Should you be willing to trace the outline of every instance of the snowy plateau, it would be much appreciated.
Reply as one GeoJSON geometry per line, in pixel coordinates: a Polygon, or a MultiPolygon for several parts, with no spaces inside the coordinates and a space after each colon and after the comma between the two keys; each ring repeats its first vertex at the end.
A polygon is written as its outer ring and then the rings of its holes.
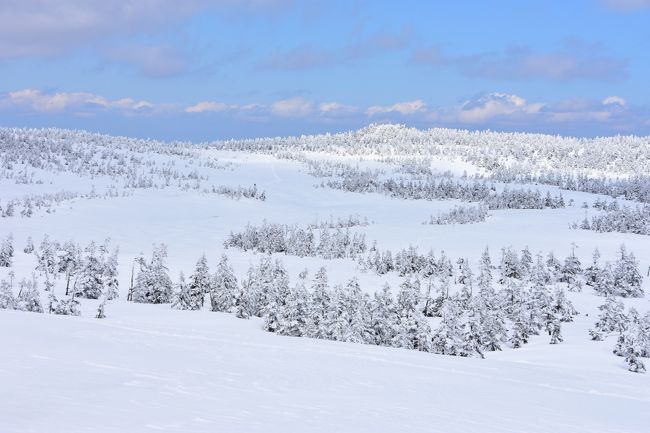
{"type": "Polygon", "coordinates": [[[201,143],[161,142],[57,129],[0,129],[0,433],[117,432],[303,432],[648,433],[650,427],[650,317],[650,137],[623,136],[585,139],[531,134],[412,129],[399,125],[373,125],[350,133],[201,143]]]}

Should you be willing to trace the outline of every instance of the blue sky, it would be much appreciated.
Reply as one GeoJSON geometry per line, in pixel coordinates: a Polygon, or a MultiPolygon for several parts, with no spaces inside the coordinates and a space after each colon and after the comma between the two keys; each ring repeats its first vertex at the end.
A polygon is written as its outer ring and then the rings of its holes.
{"type": "Polygon", "coordinates": [[[0,5],[0,126],[54,126],[144,137],[198,140],[338,131],[361,127],[373,122],[397,122],[419,127],[446,127],[540,132],[574,135],[650,134],[650,0],[496,1],[430,2],[426,1],[214,0],[1,0],[0,5]]]}

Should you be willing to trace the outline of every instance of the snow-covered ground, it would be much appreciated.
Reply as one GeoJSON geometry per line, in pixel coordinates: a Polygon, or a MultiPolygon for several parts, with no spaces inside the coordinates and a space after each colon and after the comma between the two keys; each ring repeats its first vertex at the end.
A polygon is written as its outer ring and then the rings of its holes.
{"type": "MultiPolygon", "coordinates": [[[[195,165],[179,158],[175,164],[209,177],[205,185],[256,186],[266,193],[267,200],[232,199],[217,194],[176,188],[138,189],[123,197],[77,198],[55,206],[56,212],[36,211],[32,218],[13,217],[0,219],[0,238],[12,232],[16,251],[13,268],[0,268],[0,279],[7,279],[11,270],[18,279],[30,277],[36,264],[34,257],[21,252],[30,235],[37,245],[46,233],[52,240],[86,243],[110,238],[112,246],[119,246],[119,276],[121,296],[107,305],[105,321],[93,318],[98,301],[83,300],[81,318],[0,310],[0,433],[115,432],[398,432],[646,432],[650,430],[650,375],[629,373],[622,359],[611,354],[613,336],[602,342],[591,342],[588,335],[602,300],[590,290],[568,294],[581,315],[563,327],[564,343],[550,346],[547,335],[538,336],[522,348],[487,353],[484,360],[437,355],[400,349],[281,336],[263,332],[261,319],[241,320],[232,315],[202,311],[176,311],[165,305],[141,305],[125,301],[134,259],[142,253],[149,254],[153,243],[167,243],[169,270],[174,280],[181,270],[189,273],[203,252],[213,269],[222,253],[227,252],[240,280],[261,255],[222,247],[227,234],[264,221],[300,225],[359,213],[373,224],[353,228],[384,249],[396,250],[414,245],[423,253],[431,249],[454,258],[467,257],[474,268],[487,245],[497,263],[501,247],[529,248],[532,253],[554,251],[561,260],[570,253],[572,242],[582,263],[589,263],[593,249],[598,247],[604,260],[614,260],[620,243],[636,254],[644,276],[650,262],[650,240],[648,236],[575,230],[568,226],[586,215],[580,204],[604,197],[581,192],[562,191],[566,201],[573,199],[576,205],[561,209],[492,211],[486,222],[467,225],[422,225],[432,214],[452,208],[458,201],[407,200],[314,187],[322,181],[309,175],[301,163],[259,154],[204,149],[202,156],[235,163],[226,170],[195,165]]],[[[403,280],[394,273],[382,276],[360,270],[355,261],[281,256],[293,280],[306,267],[312,276],[324,264],[334,285],[357,275],[364,291],[373,293],[387,281],[395,287],[403,280]]],[[[63,190],[87,193],[94,186],[102,192],[112,180],[45,171],[37,174],[44,184],[17,185],[10,179],[0,180],[1,200],[63,190]]],[[[458,175],[471,166],[441,159],[433,161],[435,171],[451,170],[458,175]]],[[[624,301],[644,313],[650,309],[648,297],[624,301]]],[[[559,193],[557,187],[530,185],[544,192],[559,193]]],[[[389,167],[372,161],[367,167],[389,167]]],[[[54,291],[62,296],[61,280],[54,291]]],[[[648,277],[642,285],[650,293],[648,277]]]]}
{"type": "Polygon", "coordinates": [[[0,315],[3,352],[0,363],[2,432],[137,432],[156,431],[179,432],[397,432],[615,432],[646,432],[650,421],[650,383],[645,375],[629,374],[609,352],[609,344],[585,341],[582,323],[575,324],[563,344],[550,346],[544,337],[523,348],[489,356],[484,360],[442,356],[397,349],[280,336],[260,331],[260,320],[242,321],[229,314],[172,310],[167,306],[137,305],[115,302],[106,320],[92,319],[92,302],[86,302],[82,317],[77,318],[3,311],[0,315]]]}

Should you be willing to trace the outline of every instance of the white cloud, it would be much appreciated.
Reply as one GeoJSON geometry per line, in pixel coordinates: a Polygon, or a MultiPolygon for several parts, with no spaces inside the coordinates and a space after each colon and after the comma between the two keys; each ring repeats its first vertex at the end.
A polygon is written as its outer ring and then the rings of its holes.
{"type": "Polygon", "coordinates": [[[149,110],[155,107],[153,104],[147,101],[130,98],[123,98],[115,100],[110,100],[104,97],[92,93],[80,92],[68,92],[46,93],[39,90],[31,89],[24,89],[19,91],[9,92],[0,97],[0,105],[3,106],[27,108],[37,112],[54,113],[68,111],[79,113],[113,109],[125,111],[131,111],[149,110]]]}
{"type": "Polygon", "coordinates": [[[491,93],[475,99],[467,101],[457,110],[454,113],[458,121],[469,123],[480,123],[499,116],[509,116],[519,114],[531,114],[539,112],[544,107],[541,103],[530,104],[523,98],[517,95],[501,93],[491,93]]]}
{"type": "Polygon", "coordinates": [[[310,115],[313,111],[313,103],[301,97],[296,97],[277,101],[271,104],[271,112],[276,115],[283,117],[302,117],[310,115]]]}
{"type": "Polygon", "coordinates": [[[347,115],[352,114],[358,112],[358,108],[350,105],[347,105],[336,102],[326,102],[318,105],[318,108],[321,113],[325,115],[347,115]]]}
{"type": "Polygon", "coordinates": [[[221,112],[225,111],[230,107],[226,104],[221,102],[207,101],[203,101],[188,107],[184,111],[188,113],[216,112],[221,112]]]}
{"type": "Polygon", "coordinates": [[[369,107],[366,111],[366,114],[370,117],[380,114],[397,113],[404,115],[410,115],[421,112],[425,111],[427,107],[425,103],[419,99],[412,101],[395,103],[395,104],[387,106],[380,106],[378,105],[369,107]]]}
{"type": "Polygon", "coordinates": [[[626,101],[622,97],[616,96],[609,96],[602,101],[603,105],[612,105],[612,104],[616,105],[625,106],[626,105],[626,101]]]}

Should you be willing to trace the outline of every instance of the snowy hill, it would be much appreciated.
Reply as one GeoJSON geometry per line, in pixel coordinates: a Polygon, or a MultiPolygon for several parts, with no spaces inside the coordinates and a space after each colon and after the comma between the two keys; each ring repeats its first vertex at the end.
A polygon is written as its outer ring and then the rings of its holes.
{"type": "Polygon", "coordinates": [[[650,423],[650,378],[627,370],[645,361],[650,350],[649,278],[650,252],[650,149],[648,137],[577,138],[436,129],[421,131],[394,125],[376,125],[345,134],[203,143],[165,143],[62,130],[0,129],[0,382],[0,432],[212,432],[362,431],[473,432],[646,432],[650,423]],[[327,281],[319,287],[319,268],[326,267],[327,281]],[[94,318],[101,303],[106,317],[94,318]],[[205,254],[204,268],[196,263],[205,254]]]}

